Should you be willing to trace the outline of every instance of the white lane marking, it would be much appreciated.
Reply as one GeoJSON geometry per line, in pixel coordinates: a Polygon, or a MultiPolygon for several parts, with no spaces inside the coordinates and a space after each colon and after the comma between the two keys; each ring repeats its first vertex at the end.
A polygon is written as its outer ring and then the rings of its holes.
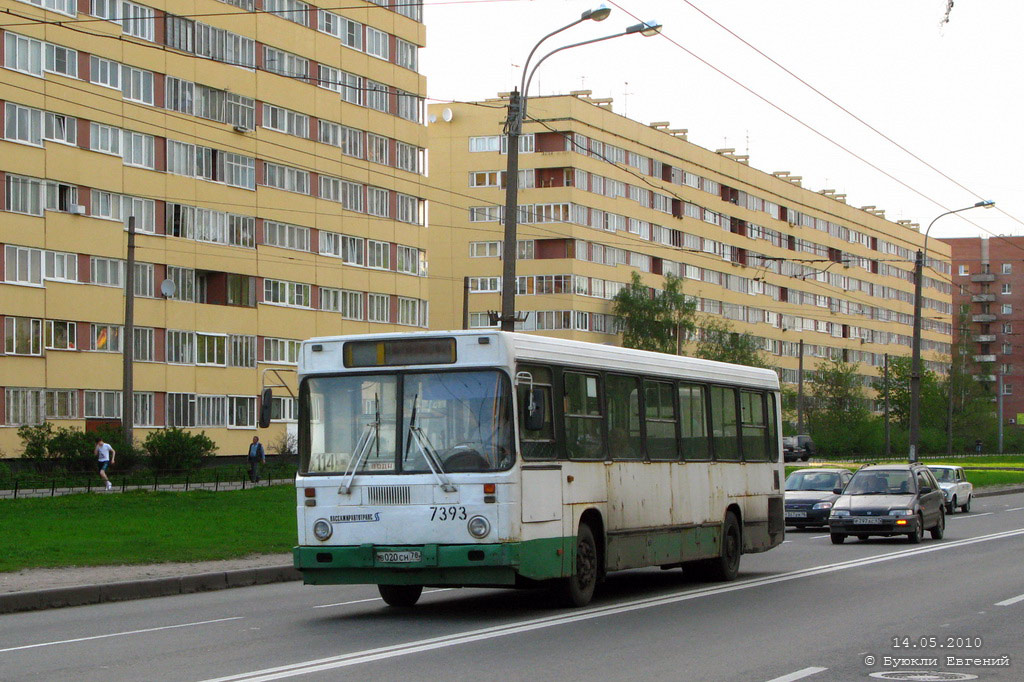
{"type": "Polygon", "coordinates": [[[230,617],[218,619],[181,624],[149,628],[131,631],[113,633],[48,642],[25,645],[0,649],[0,653],[64,644],[114,637],[124,636],[158,631],[203,625],[228,621],[243,619],[243,617],[230,617]]]}
{"type": "Polygon", "coordinates": [[[977,513],[965,515],[964,514],[956,515],[949,515],[947,520],[958,520],[965,519],[978,518],[994,514],[994,512],[986,512],[982,513],[977,513]]]}
{"type": "MultiPolygon", "coordinates": [[[[377,597],[375,598],[370,598],[337,603],[313,606],[312,608],[325,608],[377,601],[382,601],[382,597],[377,597]]],[[[455,588],[438,588],[440,589],[426,590],[422,594],[428,594],[432,593],[448,591],[455,588]]]]}
{"type": "Polygon", "coordinates": [[[1008,599],[996,603],[995,606],[1008,606],[1019,602],[1024,601],[1024,594],[1008,599]]]}
{"type": "Polygon", "coordinates": [[[1008,512],[1011,511],[1017,511],[1024,510],[1024,507],[1018,507],[1016,508],[1011,508],[1004,510],[1008,512]]]}
{"type": "Polygon", "coordinates": [[[821,539],[830,537],[830,535],[823,535],[819,536],[813,536],[809,539],[821,539]]]}
{"type": "Polygon", "coordinates": [[[945,542],[926,547],[895,551],[881,555],[803,569],[768,577],[739,581],[731,584],[697,589],[679,594],[641,599],[630,602],[579,610],[570,614],[545,617],[373,649],[361,651],[206,680],[205,682],[263,682],[330,670],[511,635],[671,604],[808,577],[994,540],[1024,535],[1024,529],[1017,529],[957,541],[945,542]]]}
{"type": "Polygon", "coordinates": [[[828,669],[824,667],[815,667],[811,666],[780,677],[774,678],[767,682],[792,682],[801,679],[826,671],[828,669]]]}

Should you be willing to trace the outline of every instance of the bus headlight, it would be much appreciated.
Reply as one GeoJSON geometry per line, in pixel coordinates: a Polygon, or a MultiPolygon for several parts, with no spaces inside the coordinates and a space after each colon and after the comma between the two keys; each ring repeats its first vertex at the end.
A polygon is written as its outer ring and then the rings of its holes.
{"type": "Polygon", "coordinates": [[[331,523],[323,519],[318,519],[313,526],[313,533],[316,538],[321,541],[326,541],[332,535],[333,529],[331,523]]]}
{"type": "Polygon", "coordinates": [[[481,539],[486,537],[490,531],[490,523],[484,516],[474,516],[468,521],[467,526],[468,531],[474,538],[481,539]]]}

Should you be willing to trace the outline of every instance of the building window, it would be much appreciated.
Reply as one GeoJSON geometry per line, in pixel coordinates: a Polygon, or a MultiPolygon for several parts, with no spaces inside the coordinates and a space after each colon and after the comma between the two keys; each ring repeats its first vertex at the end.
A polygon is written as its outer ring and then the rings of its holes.
{"type": "Polygon", "coordinates": [[[47,419],[75,419],[78,415],[78,404],[77,391],[66,389],[48,389],[44,391],[44,413],[47,419]]]}
{"type": "Polygon", "coordinates": [[[297,418],[296,402],[294,398],[288,397],[279,397],[275,396],[272,400],[271,409],[271,421],[278,421],[294,422],[297,418]]]}
{"type": "Polygon", "coordinates": [[[37,146],[42,146],[43,140],[43,114],[41,110],[26,107],[10,102],[6,102],[4,135],[7,140],[21,142],[37,146]]]}
{"type": "Polygon", "coordinates": [[[396,142],[396,159],[395,166],[400,169],[419,174],[421,150],[416,147],[400,142],[396,142]]]}
{"type": "Polygon", "coordinates": [[[94,151],[120,156],[121,154],[121,129],[93,122],[90,125],[90,149],[94,151]]]}
{"type": "Polygon", "coordinates": [[[311,307],[311,285],[302,283],[271,279],[264,279],[264,303],[295,307],[311,307]]]}
{"type": "Polygon", "coordinates": [[[96,257],[90,257],[90,271],[91,283],[106,286],[119,287],[123,287],[124,277],[124,262],[119,260],[96,257]]]}
{"type": "Polygon", "coordinates": [[[368,296],[368,314],[367,319],[371,322],[380,322],[385,323],[390,322],[390,296],[386,294],[370,293],[368,296]]]}
{"type": "Polygon", "coordinates": [[[5,59],[4,64],[6,68],[41,77],[43,73],[43,45],[41,41],[29,38],[7,31],[5,35],[5,59]]]}
{"type": "Polygon", "coordinates": [[[407,274],[415,275],[419,275],[419,250],[414,247],[399,245],[397,247],[397,256],[396,271],[407,274]]]}
{"type": "Polygon", "coordinates": [[[77,350],[77,325],[75,322],[55,320],[47,320],[45,324],[45,348],[52,350],[77,350]]]}
{"type": "Polygon", "coordinates": [[[69,116],[48,112],[44,112],[44,139],[70,145],[77,145],[77,119],[69,116]]]}
{"type": "Polygon", "coordinates": [[[195,341],[196,351],[196,365],[219,366],[226,366],[227,362],[227,337],[223,335],[197,332],[195,341]]]}
{"type": "Polygon", "coordinates": [[[388,190],[382,188],[372,187],[367,187],[367,213],[374,216],[385,217],[390,217],[389,195],[388,190]]]}
{"type": "Polygon", "coordinates": [[[426,326],[426,303],[422,301],[415,299],[403,297],[398,297],[398,324],[412,326],[426,326]]]}
{"type": "Polygon", "coordinates": [[[264,68],[269,72],[289,77],[306,78],[309,74],[309,61],[297,55],[264,45],[264,68]]]}
{"type": "Polygon", "coordinates": [[[364,210],[364,186],[358,183],[346,181],[342,181],[341,191],[342,205],[345,209],[362,213],[364,210]]]}
{"type": "Polygon", "coordinates": [[[121,64],[116,62],[92,55],[90,58],[90,82],[99,85],[121,91],[121,64]]]}
{"type": "Polygon", "coordinates": [[[1012,323],[1008,322],[1004,323],[1003,322],[1002,329],[1003,333],[1007,333],[1008,334],[1012,333],[1012,323]]]}
{"type": "Polygon", "coordinates": [[[5,200],[6,210],[14,212],[37,216],[43,216],[43,183],[37,179],[7,174],[5,182],[5,200]]]}
{"type": "Polygon", "coordinates": [[[297,364],[298,357],[300,346],[300,342],[296,340],[277,338],[270,338],[264,338],[264,351],[263,362],[270,363],[293,364],[297,364]]]}
{"type": "Polygon", "coordinates": [[[364,316],[363,294],[361,292],[341,290],[340,312],[343,318],[354,320],[362,320],[364,316]]]}
{"type": "Polygon", "coordinates": [[[42,423],[45,413],[43,406],[43,389],[19,388],[5,388],[5,424],[9,426],[30,425],[42,423]]]}
{"type": "Polygon", "coordinates": [[[501,277],[493,276],[495,277],[473,277],[469,278],[470,293],[487,293],[500,292],[501,288],[501,277]]]}
{"type": "Polygon", "coordinates": [[[1002,314],[1012,314],[1012,304],[1002,304],[1001,306],[1001,310],[1002,314]]]}
{"type": "Polygon", "coordinates": [[[152,72],[124,65],[122,69],[122,93],[124,98],[131,101],[135,101],[150,105],[154,105],[154,76],[152,72]]]}
{"type": "Polygon", "coordinates": [[[121,417],[122,400],[120,391],[85,390],[84,394],[85,418],[98,418],[117,419],[121,417]]]}
{"type": "Polygon", "coordinates": [[[1013,352],[1013,348],[1012,344],[1008,343],[1004,343],[1002,346],[1002,354],[1007,355],[1011,355],[1013,352]]]}
{"type": "Polygon", "coordinates": [[[265,162],[264,167],[264,185],[301,194],[309,194],[309,172],[288,166],[265,162]]]}
{"type": "Polygon", "coordinates": [[[390,55],[389,46],[389,38],[388,34],[373,27],[366,27],[366,53],[384,60],[389,60],[390,55]]]}
{"type": "Polygon", "coordinates": [[[251,335],[228,335],[228,365],[234,367],[245,367],[252,368],[256,367],[256,337],[251,335]]]}
{"type": "Polygon", "coordinates": [[[32,355],[37,356],[42,355],[43,339],[43,327],[41,319],[7,316],[4,320],[4,343],[5,353],[16,355],[32,355]]]}
{"type": "Polygon", "coordinates": [[[309,228],[272,221],[264,221],[264,241],[266,245],[302,251],[310,251],[310,232],[309,228]]]}
{"type": "Polygon", "coordinates": [[[1002,274],[1007,275],[1012,274],[1012,263],[1002,263],[1001,270],[1002,274]]]}
{"type": "Polygon", "coordinates": [[[384,165],[388,165],[389,161],[389,140],[385,137],[371,133],[367,133],[366,141],[367,149],[367,159],[376,163],[384,165]]]}
{"type": "Polygon", "coordinates": [[[498,258],[501,254],[501,242],[497,241],[486,241],[484,242],[470,242],[469,247],[469,254],[471,258],[498,258]]]}
{"type": "Polygon", "coordinates": [[[345,126],[341,126],[342,130],[342,143],[341,145],[343,154],[357,158],[363,158],[363,131],[353,128],[345,126]]]}
{"type": "Polygon", "coordinates": [[[263,127],[303,138],[309,137],[309,117],[298,112],[264,103],[263,108],[263,127]]]}
{"type": "Polygon", "coordinates": [[[122,327],[118,325],[98,324],[94,322],[91,326],[91,347],[93,351],[104,352],[112,352],[117,353],[122,352],[123,347],[122,342],[122,327]]]}
{"type": "Polygon", "coordinates": [[[358,105],[362,105],[363,101],[363,81],[362,77],[346,72],[338,72],[339,83],[341,87],[341,97],[343,101],[358,105]]]}
{"type": "Polygon", "coordinates": [[[309,16],[310,10],[310,6],[299,0],[265,0],[264,9],[268,12],[304,26],[309,26],[310,21],[309,16]]]}
{"type": "Polygon", "coordinates": [[[378,82],[367,79],[365,83],[365,105],[369,108],[386,113],[389,111],[389,103],[388,86],[378,82]]]}
{"type": "Polygon", "coordinates": [[[166,335],[166,362],[173,364],[195,364],[195,335],[192,331],[178,330],[167,330],[166,335]]]}
{"type": "Polygon", "coordinates": [[[1003,283],[1001,286],[1001,294],[1006,295],[1010,294],[1011,292],[1011,284],[1009,283],[1003,283]]]}
{"type": "Polygon", "coordinates": [[[64,14],[72,17],[76,16],[76,0],[19,0],[22,2],[46,9],[64,14]]]}
{"type": "Polygon", "coordinates": [[[1006,384],[1004,383],[1002,388],[1004,389],[1002,391],[1003,395],[1012,395],[1013,393],[1013,385],[1011,384],[1006,384]]]}
{"type": "Polygon", "coordinates": [[[397,65],[415,71],[418,69],[418,49],[416,45],[401,39],[396,39],[396,49],[397,47],[396,61],[397,65]]]}
{"type": "Polygon", "coordinates": [[[154,392],[133,392],[133,415],[135,427],[154,426],[155,402],[154,392]]]}
{"type": "Polygon", "coordinates": [[[367,267],[388,270],[390,269],[390,243],[373,240],[367,240],[367,267]]]}
{"type": "Polygon", "coordinates": [[[398,90],[397,99],[397,115],[401,118],[418,123],[422,122],[422,100],[416,95],[398,90]]]}
{"type": "Polygon", "coordinates": [[[5,281],[9,283],[36,285],[42,285],[42,256],[43,252],[39,249],[33,249],[11,245],[5,245],[5,281]]]}
{"type": "Polygon", "coordinates": [[[173,427],[188,427],[196,425],[196,398],[195,394],[176,393],[168,393],[166,396],[166,425],[173,427]]]}
{"type": "Polygon", "coordinates": [[[229,396],[229,421],[228,426],[238,428],[255,428],[256,424],[256,398],[253,396],[229,396]]]}
{"type": "Polygon", "coordinates": [[[43,259],[44,279],[51,280],[69,282],[77,282],[77,254],[61,252],[45,251],[43,259]]]}
{"type": "Polygon", "coordinates": [[[133,356],[134,360],[144,362],[152,362],[154,359],[154,332],[153,328],[143,327],[135,327],[133,330],[133,356]]]}
{"type": "Polygon", "coordinates": [[[153,136],[134,132],[124,131],[124,164],[132,166],[136,166],[151,169],[155,168],[155,159],[154,148],[155,140],[153,136]]]}
{"type": "Polygon", "coordinates": [[[140,263],[136,262],[134,266],[133,291],[135,296],[147,298],[154,298],[154,266],[150,263],[140,263]]]}

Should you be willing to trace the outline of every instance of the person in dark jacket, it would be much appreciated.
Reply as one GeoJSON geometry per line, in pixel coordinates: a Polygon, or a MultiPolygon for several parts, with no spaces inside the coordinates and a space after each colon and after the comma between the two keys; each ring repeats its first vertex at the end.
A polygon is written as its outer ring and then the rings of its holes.
{"type": "Polygon", "coordinates": [[[258,436],[254,436],[248,452],[248,460],[250,481],[254,483],[259,481],[259,463],[265,463],[265,451],[263,445],[259,441],[258,436]]]}

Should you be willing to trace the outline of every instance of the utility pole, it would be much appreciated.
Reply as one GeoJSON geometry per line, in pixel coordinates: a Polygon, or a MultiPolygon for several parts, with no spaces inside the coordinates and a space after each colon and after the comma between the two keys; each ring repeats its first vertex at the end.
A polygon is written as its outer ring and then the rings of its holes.
{"type": "Polygon", "coordinates": [[[884,373],[883,377],[884,395],[884,454],[885,458],[891,457],[890,417],[890,408],[889,393],[890,389],[889,380],[889,355],[887,352],[884,356],[884,373]]]}
{"type": "Polygon", "coordinates": [[[998,378],[998,394],[997,398],[998,412],[998,454],[1003,454],[1004,436],[1003,426],[1004,416],[1003,380],[1003,374],[1001,369],[998,378]]]}
{"type": "Polygon", "coordinates": [[[123,374],[122,399],[122,429],[126,443],[131,447],[133,443],[134,409],[133,392],[134,330],[134,292],[135,238],[135,216],[129,216],[127,220],[128,236],[125,281],[125,300],[124,323],[122,339],[123,374]]]}
{"type": "Polygon", "coordinates": [[[517,238],[519,145],[522,128],[523,104],[518,90],[513,90],[509,98],[508,111],[505,129],[507,144],[507,164],[505,177],[506,191],[504,217],[504,239],[502,255],[503,260],[500,320],[500,330],[512,332],[515,328],[515,302],[517,238]]]}
{"type": "Polygon", "coordinates": [[[804,341],[800,338],[799,343],[798,368],[798,388],[797,405],[798,421],[797,428],[798,434],[804,433],[803,420],[803,412],[804,404],[803,397],[804,369],[803,365],[804,353],[804,341]]]}

